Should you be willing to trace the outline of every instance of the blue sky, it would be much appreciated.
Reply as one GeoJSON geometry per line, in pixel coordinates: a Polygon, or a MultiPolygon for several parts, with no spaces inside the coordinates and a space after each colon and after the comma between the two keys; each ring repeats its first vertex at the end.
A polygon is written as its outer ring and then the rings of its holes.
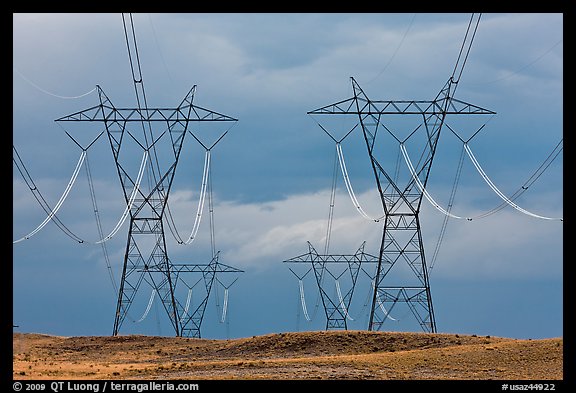
{"type": "MultiPolygon", "coordinates": [[[[201,336],[209,338],[243,337],[274,332],[323,329],[325,321],[321,312],[310,322],[305,320],[301,307],[298,281],[281,261],[307,252],[307,240],[321,250],[326,234],[336,146],[307,112],[352,96],[351,76],[372,100],[432,100],[451,75],[471,14],[258,13],[208,14],[133,14],[149,107],[176,107],[191,87],[197,85],[195,104],[239,119],[211,154],[215,238],[222,262],[245,270],[229,290],[226,320],[221,323],[224,289],[218,284],[209,300],[201,336]]],[[[100,103],[94,89],[98,84],[117,107],[136,106],[121,14],[13,14],[13,143],[44,198],[54,207],[65,189],[82,152],[64,132],[68,132],[85,145],[96,135],[85,123],[56,124],[55,119],[100,103]]],[[[542,220],[508,207],[486,218],[471,221],[450,219],[430,279],[438,331],[524,338],[563,336],[563,223],[557,220],[542,220]]],[[[485,127],[469,144],[484,171],[503,194],[510,196],[531,177],[563,137],[563,14],[483,14],[455,97],[497,112],[493,117],[452,122],[463,135],[470,135],[489,119],[485,127]]],[[[28,240],[13,244],[13,320],[19,331],[66,335],[107,335],[112,333],[116,297],[101,246],[74,242],[51,222],[28,240]]],[[[186,139],[169,202],[180,234],[189,234],[197,212],[205,151],[190,138],[186,139]]],[[[339,176],[330,251],[350,255],[366,240],[366,252],[377,254],[382,226],[358,215],[339,176]]],[[[116,224],[125,206],[109,145],[102,138],[87,152],[103,230],[108,233],[116,224]]],[[[563,152],[515,203],[527,211],[548,217],[563,217],[563,156],[563,152]]],[[[468,218],[486,212],[502,202],[466,156],[452,212],[468,218]]],[[[382,212],[359,131],[354,133],[342,145],[354,190],[364,209],[374,216],[382,212]]],[[[427,190],[441,206],[447,207],[462,146],[454,134],[446,132],[441,136],[427,190]]],[[[96,240],[98,233],[84,168],[57,215],[79,237],[96,240]]],[[[13,241],[29,233],[47,217],[13,165],[13,241]]],[[[192,260],[206,264],[210,257],[210,226],[205,213],[195,242],[180,246],[167,230],[168,254],[176,264],[192,260]]],[[[143,323],[125,322],[120,333],[173,335],[163,310],[155,303],[143,323]]],[[[427,260],[431,260],[445,216],[424,199],[421,216],[427,260]]],[[[119,281],[127,235],[128,221],[106,245],[115,279],[119,281]]],[[[365,278],[357,284],[350,329],[366,329],[368,282],[365,278]]],[[[143,287],[131,310],[136,320],[145,311],[151,289],[143,287]]],[[[310,315],[317,297],[313,281],[303,281],[310,315]]],[[[399,323],[387,325],[389,330],[410,329],[399,323]]],[[[137,169],[142,155],[134,154],[132,165],[137,169]]]]}

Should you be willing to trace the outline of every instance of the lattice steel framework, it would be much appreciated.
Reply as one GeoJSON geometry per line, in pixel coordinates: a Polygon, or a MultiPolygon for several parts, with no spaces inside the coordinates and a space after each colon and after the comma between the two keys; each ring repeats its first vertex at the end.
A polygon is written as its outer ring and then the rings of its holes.
{"type": "Polygon", "coordinates": [[[308,244],[309,252],[283,261],[285,263],[289,263],[310,264],[315,276],[316,282],[319,289],[326,318],[326,330],[337,329],[347,329],[348,311],[350,307],[359,273],[363,263],[378,263],[378,257],[365,252],[365,241],[354,254],[319,254],[309,241],[308,244]],[[334,292],[329,289],[332,283],[331,280],[325,280],[326,275],[330,275],[337,282],[346,272],[350,282],[348,290],[340,297],[329,294],[334,292]],[[346,267],[339,273],[333,274],[330,269],[330,265],[343,265],[346,267]]]}
{"type": "MultiPolygon", "coordinates": [[[[191,293],[190,292],[185,305],[182,304],[176,296],[177,309],[182,311],[179,316],[180,328],[181,335],[186,337],[201,338],[201,326],[206,308],[213,284],[216,279],[218,273],[242,273],[243,271],[234,267],[219,262],[219,251],[208,264],[171,264],[171,273],[174,278],[175,290],[179,283],[183,283],[190,291],[200,282],[204,284],[202,293],[199,303],[190,311],[189,305],[191,293]],[[190,284],[189,278],[185,278],[181,276],[197,276],[200,275],[194,284],[190,284]]],[[[154,269],[142,270],[141,273],[152,273],[154,269]]],[[[155,272],[162,273],[162,269],[155,272]]]]}
{"type": "Polygon", "coordinates": [[[423,193],[428,180],[441,130],[448,115],[491,115],[495,112],[456,99],[452,96],[457,82],[451,77],[433,100],[370,100],[356,81],[352,78],[353,97],[308,112],[309,115],[347,115],[355,117],[362,130],[364,140],[385,215],[376,271],[374,278],[375,282],[368,330],[380,330],[388,317],[388,313],[400,302],[407,305],[423,330],[427,332],[436,332],[436,326],[419,216],[423,193]],[[385,149],[389,152],[392,146],[377,142],[380,134],[385,134],[390,142],[402,146],[420,134],[424,134],[425,143],[421,147],[420,159],[414,170],[415,174],[406,179],[397,179],[394,170],[384,165],[385,149]],[[404,131],[403,137],[384,119],[391,115],[416,116],[422,119],[415,127],[404,131]],[[407,277],[406,273],[394,274],[403,265],[412,277],[407,277]]]}
{"type": "MultiPolygon", "coordinates": [[[[216,255],[208,265],[195,264],[176,266],[168,258],[163,220],[169,195],[185,138],[188,133],[198,140],[190,128],[191,123],[202,122],[237,122],[235,118],[200,107],[193,104],[196,86],[192,87],[176,108],[148,108],[139,104],[137,108],[116,108],[101,88],[97,86],[100,104],[91,108],[59,118],[56,122],[99,122],[104,124],[122,187],[130,219],[127,242],[115,316],[113,335],[118,334],[138,290],[144,281],[156,290],[177,336],[188,335],[199,337],[202,318],[216,272],[240,272],[240,270],[220,264],[216,255]],[[203,275],[206,284],[207,296],[190,316],[175,296],[176,282],[182,272],[195,272],[203,275]],[[135,171],[132,163],[135,151],[144,152],[139,171],[135,171]],[[134,130],[141,127],[139,134],[134,130]]],[[[224,132],[209,149],[214,146],[225,134],[224,132]]],[[[135,85],[142,84],[140,79],[135,85]]]]}

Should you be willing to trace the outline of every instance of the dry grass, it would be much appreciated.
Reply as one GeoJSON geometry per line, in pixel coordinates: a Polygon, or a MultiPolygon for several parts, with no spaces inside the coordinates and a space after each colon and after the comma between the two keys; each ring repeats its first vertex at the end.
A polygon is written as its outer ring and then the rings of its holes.
{"type": "Polygon", "coordinates": [[[383,379],[402,380],[406,379],[525,380],[563,380],[563,338],[528,340],[469,335],[356,331],[322,331],[317,332],[283,333],[228,340],[217,340],[146,336],[90,337],[66,337],[13,333],[13,375],[14,379],[212,379],[272,379],[276,380],[303,379],[383,379]]]}

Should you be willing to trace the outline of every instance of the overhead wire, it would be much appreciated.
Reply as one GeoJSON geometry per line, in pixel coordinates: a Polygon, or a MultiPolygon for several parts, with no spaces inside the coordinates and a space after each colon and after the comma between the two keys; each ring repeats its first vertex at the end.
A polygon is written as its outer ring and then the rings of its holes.
{"type": "Polygon", "coordinates": [[[187,245],[192,243],[196,237],[200,224],[203,215],[205,199],[208,188],[208,181],[210,170],[210,150],[206,150],[200,191],[197,211],[191,232],[191,233],[186,241],[184,241],[178,231],[171,213],[169,209],[169,205],[167,202],[167,207],[169,212],[168,217],[168,225],[172,234],[178,243],[187,245]]]}
{"type": "Polygon", "coordinates": [[[185,244],[187,245],[193,242],[197,235],[202,217],[204,209],[205,200],[208,186],[208,180],[210,169],[210,150],[206,150],[205,158],[202,181],[197,210],[194,223],[191,232],[186,241],[182,241],[180,237],[180,244],[185,244]]]}
{"type": "Polygon", "coordinates": [[[377,291],[376,292],[376,297],[380,308],[383,313],[384,313],[385,317],[393,321],[397,321],[399,320],[393,317],[389,315],[391,314],[386,309],[377,291]]]}
{"type": "Polygon", "coordinates": [[[105,237],[97,241],[96,244],[99,244],[106,241],[110,240],[119,230],[125,221],[128,216],[133,205],[135,199],[137,195],[140,190],[140,186],[148,158],[148,151],[145,149],[142,159],[139,170],[134,187],[130,196],[127,202],[126,208],[123,213],[118,222],[111,232],[105,237]]]}
{"type": "MultiPolygon", "coordinates": [[[[129,60],[138,109],[141,117],[141,123],[147,150],[151,148],[152,152],[152,159],[150,163],[151,171],[148,175],[153,178],[148,180],[150,189],[159,184],[157,179],[161,177],[161,173],[155,144],[153,142],[154,140],[151,123],[149,119],[145,121],[143,114],[145,111],[148,117],[148,107],[139,55],[139,53],[132,14],[130,12],[130,24],[131,32],[134,48],[134,52],[136,63],[136,70],[132,56],[130,45],[130,41],[125,18],[123,13],[122,17],[129,60]],[[140,87],[144,107],[143,109],[139,92],[138,86],[140,87]],[[146,124],[150,135],[150,143],[148,140],[146,124]],[[153,162],[155,162],[158,173],[158,178],[154,167],[153,162]],[[154,184],[149,184],[152,180],[154,184]]],[[[158,187],[158,192],[162,195],[163,190],[162,187],[158,187]]]]}
{"type": "Polygon", "coordinates": [[[149,300],[148,304],[141,318],[135,321],[136,323],[140,323],[144,321],[148,315],[153,303],[155,296],[156,292],[156,288],[153,288],[149,300]]]}
{"type": "Polygon", "coordinates": [[[169,70],[160,45],[158,39],[155,27],[152,19],[152,15],[148,13],[148,18],[151,26],[155,43],[167,74],[171,82],[174,83],[174,82],[171,75],[169,70]]]}
{"type": "Polygon", "coordinates": [[[338,165],[339,160],[338,156],[338,152],[336,150],[335,155],[333,169],[332,183],[331,190],[329,211],[324,251],[325,254],[328,254],[329,250],[331,234],[334,214],[335,198],[336,194],[338,165]]]}
{"type": "Polygon", "coordinates": [[[208,202],[210,229],[210,240],[211,244],[212,258],[215,258],[216,254],[216,245],[215,228],[214,213],[212,181],[212,169],[209,164],[208,175],[208,192],[207,190],[208,196],[208,202]]]}
{"type": "MultiPolygon", "coordinates": [[[[452,79],[454,83],[459,83],[463,70],[468,59],[469,54],[472,46],[482,14],[480,13],[477,18],[476,24],[466,52],[466,54],[459,73],[458,78],[455,80],[452,79]]],[[[466,42],[471,25],[474,17],[474,13],[472,13],[465,36],[456,63],[454,70],[452,74],[452,78],[454,77],[460,58],[463,49],[466,42]]],[[[454,90],[451,94],[454,95],[454,90]]]]}
{"type": "Polygon", "coordinates": [[[536,214],[526,210],[522,208],[516,204],[511,200],[504,195],[494,184],[486,174],[478,162],[472,151],[467,143],[465,143],[464,148],[469,156],[472,162],[478,171],[481,176],[493,191],[504,201],[509,205],[515,209],[527,215],[537,218],[547,220],[556,220],[563,221],[563,217],[549,217],[536,214]]]}
{"type": "Polygon", "coordinates": [[[182,283],[188,288],[188,292],[185,305],[184,310],[180,317],[180,323],[184,323],[186,320],[186,318],[190,318],[194,315],[189,315],[190,307],[193,303],[193,290],[199,283],[203,281],[203,277],[198,278],[194,284],[193,285],[189,285],[185,280],[180,277],[176,279],[178,280],[182,283]]]}
{"type": "Polygon", "coordinates": [[[385,214],[379,217],[372,217],[367,214],[361,206],[355,194],[351,184],[346,166],[342,149],[340,143],[336,143],[336,147],[341,169],[346,187],[349,195],[354,205],[359,213],[365,218],[371,221],[378,222],[384,218],[385,214]]]}
{"type": "MultiPolygon", "coordinates": [[[[440,206],[432,197],[421,182],[410,160],[409,156],[403,143],[401,143],[400,146],[401,150],[411,174],[417,186],[429,202],[438,210],[447,216],[457,219],[465,219],[470,221],[486,217],[496,211],[501,209],[500,207],[478,215],[470,217],[464,217],[453,214],[440,206]]],[[[493,191],[508,205],[523,213],[536,218],[548,220],[564,220],[560,217],[548,217],[532,213],[514,203],[511,199],[507,197],[499,190],[485,173],[475,157],[468,143],[464,142],[463,147],[481,176],[493,191]]],[[[537,171],[538,175],[535,174],[531,176],[531,184],[540,176],[543,171],[542,167],[545,169],[550,165],[551,161],[546,166],[541,165],[537,171]]],[[[449,208],[451,211],[452,202],[449,202],[449,208]]],[[[558,151],[554,157],[556,157],[559,153],[558,151]]],[[[556,150],[558,145],[553,149],[556,150]]],[[[547,157],[546,161],[549,161],[547,157]]]]}
{"type": "Polygon", "coordinates": [[[299,283],[300,297],[302,309],[305,317],[307,321],[311,321],[311,319],[308,313],[305,297],[304,289],[303,280],[299,278],[299,283]]]}
{"type": "MultiPolygon", "coordinates": [[[[369,307],[370,301],[373,297],[373,287],[369,285],[366,295],[365,299],[363,303],[362,307],[359,312],[358,315],[364,315],[364,323],[368,325],[368,322],[369,312],[365,312],[369,307]]],[[[366,271],[363,267],[361,267],[362,271],[364,271],[369,278],[373,279],[366,271]]]]}
{"type": "Polygon", "coordinates": [[[308,322],[312,321],[315,317],[319,305],[320,297],[320,292],[318,295],[315,307],[314,313],[311,318],[309,315],[305,298],[305,294],[303,281],[306,276],[314,269],[311,266],[303,275],[299,275],[290,268],[289,269],[299,281],[300,301],[303,312],[305,317],[308,322]]]}
{"type": "MultiPolygon", "coordinates": [[[[237,281],[236,277],[229,285],[225,285],[216,277],[215,276],[216,283],[222,285],[224,292],[223,297],[222,314],[220,319],[219,322],[222,323],[226,322],[227,311],[228,307],[229,300],[229,288],[237,281]]],[[[218,291],[216,288],[216,293],[217,305],[218,307],[218,291]]]]}
{"type": "Polygon", "coordinates": [[[438,210],[444,214],[450,217],[458,219],[464,219],[465,217],[458,216],[451,213],[446,210],[439,205],[432,197],[428,192],[422,183],[417,174],[411,162],[405,147],[404,143],[400,143],[400,148],[413,179],[415,183],[419,189],[430,203],[438,210]]]}
{"type": "Polygon", "coordinates": [[[78,99],[86,96],[96,91],[96,87],[87,92],[80,95],[74,96],[65,96],[56,94],[44,89],[35,83],[30,80],[25,76],[14,66],[13,69],[22,79],[35,88],[40,91],[46,94],[57,98],[64,99],[78,99]]]}
{"type": "MultiPolygon", "coordinates": [[[[101,240],[95,243],[100,243],[105,250],[104,242],[112,237],[119,229],[127,217],[131,209],[141,185],[146,167],[149,162],[152,176],[156,182],[154,160],[159,173],[160,171],[158,159],[155,149],[151,125],[148,116],[144,117],[144,112],[148,112],[147,101],[142,79],[142,73],[132,16],[130,13],[131,35],[133,37],[134,61],[131,50],[126,21],[124,14],[122,16],[134,86],[138,103],[138,110],[142,118],[142,124],[146,146],[136,181],[132,193],[128,199],[128,205],[117,225],[107,236],[103,236],[102,228],[99,218],[99,213],[96,202],[92,179],[89,168],[87,168],[87,176],[89,180],[90,192],[101,240]],[[148,142],[145,122],[147,122],[152,144],[148,142]],[[140,85],[141,91],[137,90],[140,85]]],[[[209,198],[208,202],[210,213],[212,254],[215,255],[214,211],[211,186],[210,163],[210,152],[208,149],[205,165],[205,170],[203,178],[201,203],[199,205],[199,214],[187,244],[195,237],[198,230],[207,190],[209,190],[209,198]]],[[[35,230],[21,240],[31,237],[48,222],[50,218],[55,217],[56,213],[68,195],[76,179],[86,153],[83,151],[77,167],[67,188],[55,208],[50,211],[48,219],[35,230]]],[[[28,172],[24,167],[19,165],[14,158],[16,165],[30,188],[33,192],[36,188],[33,182],[23,175],[28,172]]],[[[228,300],[228,288],[225,288],[225,305],[222,321],[226,319],[226,311],[228,300]]],[[[143,320],[149,312],[153,301],[154,292],[151,296],[145,315],[140,319],[143,320]]],[[[162,195],[162,183],[156,183],[154,187],[158,188],[158,192],[162,195]]],[[[15,71],[28,82],[32,83],[16,70],[15,71]]],[[[104,251],[108,265],[109,260],[106,251],[104,251]]],[[[186,310],[189,306],[190,293],[187,302],[186,310]]],[[[116,282],[111,274],[114,287],[116,282]]],[[[64,98],[80,98],[78,97],[59,97],[64,98]]],[[[138,140],[131,135],[139,144],[138,140]]],[[[151,172],[147,172],[149,177],[151,172]]]]}
{"type": "MultiPolygon", "coordinates": [[[[43,209],[48,215],[44,221],[35,229],[28,234],[12,242],[17,243],[30,238],[46,226],[50,221],[54,221],[59,228],[70,237],[80,243],[85,243],[102,244],[112,238],[119,230],[128,216],[139,190],[148,155],[148,151],[144,151],[136,181],[127,205],[124,211],[116,225],[108,235],[103,235],[102,228],[95,196],[93,182],[87,158],[88,149],[83,148],[75,169],[68,184],[56,205],[51,209],[49,205],[39,191],[36,185],[30,175],[14,145],[13,147],[14,153],[13,160],[24,179],[27,185],[43,209]],[[80,169],[85,162],[86,170],[90,193],[97,225],[99,240],[94,242],[85,240],[75,234],[63,224],[56,214],[67,198],[78,177],[80,169]]],[[[103,251],[109,270],[111,269],[107,252],[103,251]]],[[[116,287],[114,280],[112,285],[116,287]]]]}
{"type": "Polygon", "coordinates": [[[19,239],[12,242],[17,243],[29,239],[45,227],[54,217],[68,196],[75,182],[82,165],[85,159],[86,155],[86,151],[83,150],[81,153],[75,169],[69,182],[62,195],[54,207],[47,216],[42,223],[38,225],[35,229],[26,235],[19,239]]]}
{"type": "Polygon", "coordinates": [[[184,243],[178,232],[176,228],[173,216],[171,210],[169,201],[167,201],[166,206],[166,216],[168,219],[167,221],[168,227],[174,238],[180,244],[184,243]]]}
{"type": "Polygon", "coordinates": [[[341,290],[338,279],[336,279],[335,282],[336,289],[339,300],[339,303],[346,318],[352,321],[354,320],[349,314],[342,295],[341,290]]]}
{"type": "MultiPolygon", "coordinates": [[[[440,232],[436,244],[428,270],[431,271],[435,265],[437,260],[442,243],[446,232],[447,226],[449,219],[449,215],[444,215],[444,217],[440,232]]],[[[462,148],[457,168],[456,173],[448,203],[447,210],[449,212],[451,212],[462,170],[464,159],[464,149],[462,148]]]]}
{"type": "Polygon", "coordinates": [[[226,318],[228,306],[228,302],[229,290],[228,288],[224,288],[224,296],[223,303],[222,314],[220,322],[223,323],[226,321],[226,318]]]}
{"type": "Polygon", "coordinates": [[[184,309],[182,315],[180,319],[180,323],[182,323],[183,322],[185,317],[188,316],[188,312],[191,302],[192,298],[193,290],[192,288],[188,288],[188,292],[186,301],[184,309]]]}
{"type": "MultiPolygon", "coordinates": [[[[458,78],[454,80],[454,76],[467,38],[474,14],[472,14],[466,33],[451,79],[455,83],[459,82],[465,64],[480,20],[481,14],[478,17],[472,38],[469,45],[464,62],[462,65],[458,78]]],[[[464,141],[457,135],[456,135],[463,143],[463,149],[461,153],[460,159],[451,195],[448,204],[448,208],[447,212],[450,213],[453,203],[454,197],[459,179],[463,162],[464,150],[469,154],[465,144],[477,134],[474,134],[468,141],[464,141]]],[[[474,217],[473,219],[483,218],[495,213],[508,205],[508,201],[512,201],[526,191],[527,187],[525,183],[521,188],[512,195],[511,199],[507,199],[497,207],[487,212],[474,217]]],[[[448,221],[449,215],[445,215],[437,243],[433,255],[429,270],[433,268],[437,258],[443,238],[445,234],[448,221]]],[[[550,162],[546,163],[554,153],[558,145],[557,146],[542,165],[538,169],[535,174],[532,175],[528,181],[531,185],[550,164],[559,153],[559,151],[555,154],[550,162]],[[533,177],[534,181],[530,182],[533,177]]],[[[547,51],[538,58],[533,61],[532,63],[538,60],[548,53],[562,41],[559,41],[547,51]]],[[[522,68],[529,67],[530,63],[522,68]]],[[[454,96],[455,88],[451,95],[454,96]]],[[[470,220],[473,218],[467,218],[470,220]]],[[[479,129],[476,133],[480,131],[479,129]]]]}
{"type": "Polygon", "coordinates": [[[563,42],[563,39],[560,39],[543,53],[539,56],[531,61],[525,64],[514,71],[508,73],[501,77],[496,79],[483,82],[473,83],[476,85],[489,84],[501,81],[509,78],[520,73],[520,72],[534,64],[550,53],[558,45],[563,42]]]}
{"type": "MultiPolygon", "coordinates": [[[[508,199],[512,201],[516,200],[519,197],[537,180],[552,163],[563,150],[563,137],[544,161],[528,179],[522,184],[520,188],[511,195],[508,199]]],[[[480,218],[484,218],[497,212],[508,206],[508,202],[504,201],[501,204],[490,210],[480,215],[475,217],[476,219],[480,218]]]]}
{"type": "MultiPolygon", "coordinates": [[[[101,223],[93,182],[89,163],[88,156],[86,158],[86,163],[85,167],[88,181],[90,194],[98,232],[99,239],[104,239],[104,234],[101,223]]],[[[115,293],[119,292],[118,291],[116,281],[113,273],[111,264],[106,244],[106,242],[100,243],[111,282],[115,293]]]]}
{"type": "Polygon", "coordinates": [[[399,320],[393,317],[392,317],[388,311],[385,307],[380,297],[375,285],[375,280],[372,280],[372,287],[374,288],[375,296],[379,306],[385,317],[393,321],[397,321],[399,320]]]}
{"type": "MultiPolygon", "coordinates": [[[[47,202],[38,189],[14,145],[13,146],[13,150],[15,154],[13,157],[13,161],[28,187],[37,201],[48,216],[52,210],[47,202]]],[[[52,220],[64,233],[72,239],[80,243],[85,241],[76,235],[67,227],[61,221],[56,214],[54,214],[52,220]]]]}
{"type": "MultiPolygon", "coordinates": [[[[333,223],[338,174],[339,157],[338,150],[336,150],[334,160],[330,198],[330,202],[327,226],[325,240],[324,254],[328,256],[329,250],[333,223]]],[[[317,295],[313,316],[310,319],[307,309],[305,301],[303,284],[302,280],[299,276],[300,296],[305,319],[309,322],[314,319],[318,310],[321,298],[320,289],[317,295]]],[[[349,135],[355,127],[346,134],[340,141],[340,142],[336,141],[328,131],[318,123],[317,124],[338,144],[349,135]]],[[[323,264],[320,271],[318,282],[319,284],[319,290],[324,278],[324,272],[325,268],[323,264]]],[[[304,276],[310,271],[309,269],[304,276]]]]}
{"type": "Polygon", "coordinates": [[[382,75],[385,70],[386,70],[393,60],[401,47],[403,44],[411,28],[417,15],[415,12],[411,19],[408,26],[405,31],[399,43],[395,49],[392,55],[389,59],[388,61],[379,73],[371,80],[368,83],[372,82],[382,75]]]}

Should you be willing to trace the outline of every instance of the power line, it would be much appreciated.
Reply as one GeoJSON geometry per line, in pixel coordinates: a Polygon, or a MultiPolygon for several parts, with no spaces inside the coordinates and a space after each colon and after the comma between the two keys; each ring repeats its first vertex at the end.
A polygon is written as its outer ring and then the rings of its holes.
{"type": "Polygon", "coordinates": [[[395,57],[407,36],[413,24],[417,14],[415,12],[411,19],[408,26],[403,35],[402,38],[388,61],[382,69],[375,77],[371,79],[368,83],[371,83],[383,74],[383,73],[388,67],[391,63],[395,57]]]}
{"type": "Polygon", "coordinates": [[[563,42],[563,39],[560,39],[543,53],[537,57],[514,71],[510,72],[503,76],[499,78],[492,80],[481,82],[473,83],[473,85],[478,85],[489,84],[501,81],[509,78],[520,73],[522,71],[531,66],[543,58],[551,52],[556,47],[563,42]]]}
{"type": "Polygon", "coordinates": [[[493,191],[506,203],[517,210],[527,215],[537,218],[547,220],[556,220],[563,221],[563,217],[549,217],[536,214],[526,210],[522,208],[516,204],[502,193],[494,184],[486,174],[478,162],[467,143],[465,142],[464,147],[472,162],[478,171],[481,176],[486,182],[493,191]]]}
{"type": "MultiPolygon", "coordinates": [[[[14,145],[13,146],[13,150],[15,154],[13,157],[13,161],[28,187],[37,201],[45,212],[50,215],[53,210],[46,201],[40,192],[29,173],[24,164],[14,145]]],[[[84,241],[76,235],[68,228],[62,222],[54,213],[52,217],[53,222],[68,236],[77,242],[81,243],[84,241]]]]}
{"type": "Polygon", "coordinates": [[[26,235],[19,239],[13,241],[13,243],[18,243],[22,241],[30,238],[41,230],[52,220],[67,198],[75,182],[81,167],[82,166],[86,156],[86,151],[82,151],[73,173],[63,193],[53,209],[51,209],[46,218],[32,231],[26,235]]]}
{"type": "Polygon", "coordinates": [[[83,94],[75,96],[65,96],[56,94],[46,90],[30,80],[26,77],[14,66],[13,69],[22,79],[35,88],[40,91],[46,94],[57,98],[64,99],[78,99],[86,96],[92,93],[97,89],[95,88],[83,94]]]}
{"type": "MultiPolygon", "coordinates": [[[[429,271],[431,271],[435,264],[446,232],[447,226],[449,220],[449,216],[445,214],[443,221],[437,242],[434,250],[429,268],[429,271]]],[[[463,165],[464,159],[464,148],[462,148],[458,165],[453,185],[448,204],[448,212],[451,212],[459,181],[463,165]]]]}
{"type": "Polygon", "coordinates": [[[460,69],[458,76],[455,81],[453,78],[457,70],[461,55],[465,45],[474,16],[474,12],[471,16],[465,36],[454,68],[451,78],[455,84],[459,82],[465,65],[467,61],[470,50],[472,46],[480,20],[482,14],[478,15],[475,27],[467,49],[465,57],[460,69]]]}
{"type": "MultiPolygon", "coordinates": [[[[89,163],[88,157],[86,157],[86,172],[89,185],[89,189],[94,213],[98,231],[98,235],[100,239],[104,239],[104,235],[100,219],[98,206],[91,173],[89,163]]],[[[114,292],[116,293],[118,290],[115,278],[112,269],[106,244],[106,242],[100,242],[101,246],[107,268],[114,292]]]]}

